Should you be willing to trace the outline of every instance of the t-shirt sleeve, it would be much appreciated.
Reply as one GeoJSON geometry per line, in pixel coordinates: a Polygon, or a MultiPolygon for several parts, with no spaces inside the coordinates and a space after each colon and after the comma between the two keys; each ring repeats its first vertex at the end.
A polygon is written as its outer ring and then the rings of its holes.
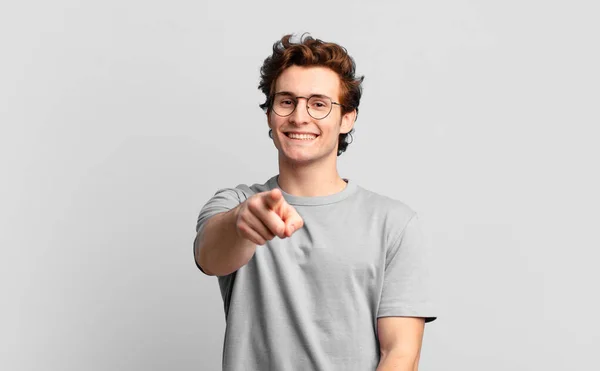
{"type": "Polygon", "coordinates": [[[196,236],[193,243],[194,260],[197,266],[203,273],[207,274],[198,263],[195,258],[196,254],[196,241],[207,220],[213,216],[220,213],[229,211],[237,206],[247,198],[240,189],[234,188],[224,188],[218,190],[215,194],[202,208],[199,214],[196,225],[196,236]]]}
{"type": "Polygon", "coordinates": [[[395,316],[414,317],[424,317],[426,323],[436,320],[432,300],[432,291],[429,258],[430,252],[424,239],[420,221],[415,213],[407,223],[402,232],[390,245],[386,257],[383,286],[378,313],[377,317],[395,316]]]}

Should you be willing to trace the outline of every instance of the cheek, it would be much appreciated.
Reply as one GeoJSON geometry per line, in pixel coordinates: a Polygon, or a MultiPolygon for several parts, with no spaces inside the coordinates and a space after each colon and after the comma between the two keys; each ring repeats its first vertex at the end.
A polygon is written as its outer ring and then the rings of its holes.
{"type": "Polygon", "coordinates": [[[285,119],[271,112],[269,115],[269,119],[270,127],[274,129],[281,127],[284,124],[285,120],[285,119]]]}
{"type": "Polygon", "coordinates": [[[329,122],[327,122],[327,124],[323,126],[322,130],[327,133],[328,136],[335,137],[337,141],[337,139],[340,133],[341,127],[341,120],[332,120],[329,122]]]}

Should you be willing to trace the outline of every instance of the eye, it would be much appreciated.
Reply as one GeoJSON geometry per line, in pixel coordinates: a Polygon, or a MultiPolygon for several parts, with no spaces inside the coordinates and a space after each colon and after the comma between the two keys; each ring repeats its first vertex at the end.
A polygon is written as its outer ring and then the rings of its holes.
{"type": "Polygon", "coordinates": [[[284,106],[288,106],[293,105],[293,101],[290,99],[283,99],[280,101],[280,105],[284,106]]]}
{"type": "Polygon", "coordinates": [[[310,102],[310,106],[315,109],[321,110],[323,109],[327,109],[328,106],[327,103],[321,100],[313,100],[310,102]]]}

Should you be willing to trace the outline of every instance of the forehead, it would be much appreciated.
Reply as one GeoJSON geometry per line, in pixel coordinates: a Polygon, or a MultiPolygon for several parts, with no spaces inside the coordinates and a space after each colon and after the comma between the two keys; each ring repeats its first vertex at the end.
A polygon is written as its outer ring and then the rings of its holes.
{"type": "Polygon", "coordinates": [[[283,91],[287,91],[299,96],[309,96],[313,94],[323,94],[337,100],[339,100],[340,80],[336,72],[328,68],[319,66],[302,67],[294,65],[284,70],[276,81],[275,88],[275,92],[283,91]]]}

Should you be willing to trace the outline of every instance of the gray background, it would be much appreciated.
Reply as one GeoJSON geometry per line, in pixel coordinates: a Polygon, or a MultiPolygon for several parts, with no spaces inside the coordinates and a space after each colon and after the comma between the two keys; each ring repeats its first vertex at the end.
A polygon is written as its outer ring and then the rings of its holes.
{"type": "Polygon", "coordinates": [[[260,66],[275,40],[286,33],[310,31],[313,36],[345,45],[357,62],[359,73],[367,76],[354,141],[339,162],[340,174],[371,190],[400,199],[419,212],[436,258],[431,262],[438,279],[439,320],[426,327],[421,370],[535,370],[598,369],[599,328],[597,282],[599,205],[598,146],[600,66],[598,8],[593,1],[455,1],[383,2],[371,1],[301,2],[95,1],[3,1],[0,10],[0,159],[1,163],[0,370],[219,370],[225,318],[216,278],[203,276],[193,264],[192,247],[197,213],[218,188],[263,182],[277,173],[276,150],[268,137],[265,117],[257,105],[264,100],[257,88],[260,66]]]}

